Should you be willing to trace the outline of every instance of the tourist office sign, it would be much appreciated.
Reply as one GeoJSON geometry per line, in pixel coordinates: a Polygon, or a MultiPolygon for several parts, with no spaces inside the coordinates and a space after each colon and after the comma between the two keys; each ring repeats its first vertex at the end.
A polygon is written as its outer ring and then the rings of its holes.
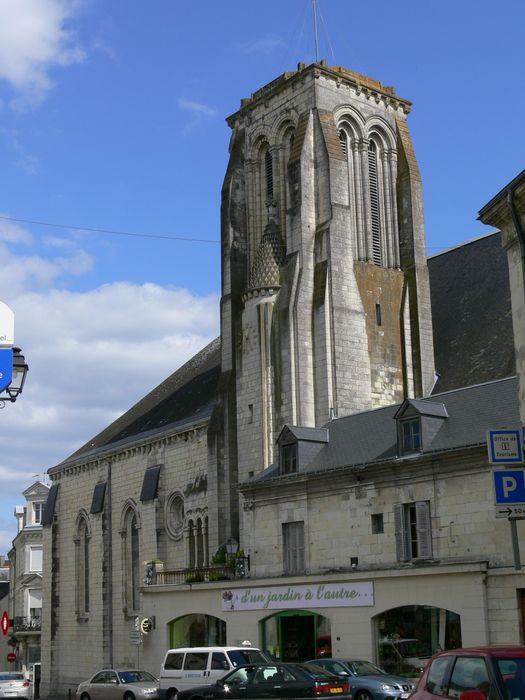
{"type": "Polygon", "coordinates": [[[283,586],[260,588],[241,588],[221,591],[221,603],[223,611],[235,611],[269,609],[286,609],[332,607],[374,606],[373,582],[361,582],[359,583],[317,583],[309,585],[283,586]]]}

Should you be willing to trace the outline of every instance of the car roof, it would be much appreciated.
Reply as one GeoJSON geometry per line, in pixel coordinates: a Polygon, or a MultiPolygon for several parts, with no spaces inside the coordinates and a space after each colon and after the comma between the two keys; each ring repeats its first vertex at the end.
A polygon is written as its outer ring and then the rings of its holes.
{"type": "Polygon", "coordinates": [[[467,647],[456,649],[445,650],[435,655],[437,656],[450,654],[459,655],[468,655],[475,653],[498,657],[507,656],[525,656],[525,646],[513,645],[503,645],[499,646],[481,646],[467,647]]]}

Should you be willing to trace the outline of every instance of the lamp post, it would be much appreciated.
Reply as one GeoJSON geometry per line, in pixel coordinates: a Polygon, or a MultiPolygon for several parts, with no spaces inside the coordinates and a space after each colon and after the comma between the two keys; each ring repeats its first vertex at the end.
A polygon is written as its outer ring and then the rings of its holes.
{"type": "Polygon", "coordinates": [[[0,394],[0,408],[4,407],[6,401],[15,402],[18,397],[22,392],[29,367],[19,347],[13,347],[12,379],[10,383],[0,394]]]}

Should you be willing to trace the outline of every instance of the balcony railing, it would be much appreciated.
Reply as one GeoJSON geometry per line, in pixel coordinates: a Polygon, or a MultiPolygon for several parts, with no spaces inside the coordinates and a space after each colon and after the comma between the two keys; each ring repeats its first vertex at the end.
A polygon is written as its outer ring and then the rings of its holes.
{"type": "Polygon", "coordinates": [[[13,629],[14,633],[21,632],[32,632],[41,630],[41,617],[31,617],[15,616],[13,619],[13,629]]]}
{"type": "Polygon", "coordinates": [[[250,556],[244,556],[232,558],[228,563],[181,569],[177,569],[167,570],[157,563],[145,563],[143,585],[176,585],[222,581],[226,581],[238,578],[244,578],[249,576],[250,566],[250,556]]]}
{"type": "Polygon", "coordinates": [[[154,572],[150,583],[161,585],[175,585],[228,580],[235,578],[234,570],[230,567],[225,565],[221,566],[213,565],[213,566],[168,570],[163,570],[154,572]]]}

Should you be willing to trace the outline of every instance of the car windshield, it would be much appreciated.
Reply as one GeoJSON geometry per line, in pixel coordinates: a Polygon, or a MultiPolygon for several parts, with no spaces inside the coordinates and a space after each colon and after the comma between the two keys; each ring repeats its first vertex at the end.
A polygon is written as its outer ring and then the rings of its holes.
{"type": "Polygon", "coordinates": [[[316,680],[340,680],[336,675],[332,673],[321,667],[314,664],[308,664],[307,666],[303,665],[293,667],[300,671],[305,673],[312,678],[316,680]]]}
{"type": "Polygon", "coordinates": [[[227,652],[227,654],[231,662],[234,667],[254,663],[269,663],[270,659],[265,656],[261,651],[253,649],[244,649],[240,650],[231,650],[227,652]]]}
{"type": "Polygon", "coordinates": [[[518,658],[498,658],[497,663],[505,685],[507,689],[510,700],[525,698],[525,658],[516,657],[518,658]]]}
{"type": "Polygon", "coordinates": [[[9,672],[11,673],[1,673],[0,676],[0,681],[22,680],[26,679],[23,673],[9,672]]]}
{"type": "Polygon", "coordinates": [[[386,675],[384,671],[372,663],[368,661],[356,660],[348,661],[346,663],[354,675],[358,676],[381,675],[386,675]]]}
{"type": "Polygon", "coordinates": [[[144,671],[136,670],[125,671],[119,672],[119,679],[122,684],[134,683],[141,682],[156,682],[157,679],[149,673],[144,671]]]}

